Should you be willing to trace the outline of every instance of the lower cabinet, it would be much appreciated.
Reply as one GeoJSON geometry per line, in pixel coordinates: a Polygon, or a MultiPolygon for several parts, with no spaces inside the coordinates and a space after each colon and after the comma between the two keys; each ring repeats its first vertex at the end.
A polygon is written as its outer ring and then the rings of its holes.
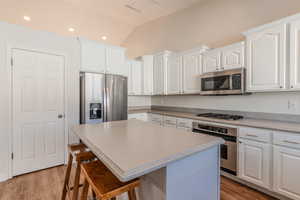
{"type": "Polygon", "coordinates": [[[148,115],[150,114],[146,113],[136,113],[134,114],[130,114],[128,115],[128,119],[136,119],[144,121],[149,121],[149,116],[148,115]]]}
{"type": "Polygon", "coordinates": [[[287,148],[288,147],[275,146],[274,144],[273,149],[273,176],[274,180],[273,189],[276,192],[288,197],[296,200],[300,200],[300,151],[299,149],[287,148]]]}
{"type": "Polygon", "coordinates": [[[265,188],[270,188],[270,177],[271,169],[270,171],[271,157],[271,145],[266,143],[242,139],[239,139],[239,177],[247,181],[265,188]]]}

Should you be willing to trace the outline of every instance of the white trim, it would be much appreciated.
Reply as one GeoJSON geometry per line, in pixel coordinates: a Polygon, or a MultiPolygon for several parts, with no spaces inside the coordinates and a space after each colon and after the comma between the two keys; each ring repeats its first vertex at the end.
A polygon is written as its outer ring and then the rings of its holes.
{"type": "Polygon", "coordinates": [[[247,36],[253,33],[261,31],[265,29],[272,28],[274,26],[282,24],[291,22],[295,20],[299,20],[300,18],[300,13],[290,16],[274,21],[267,24],[262,25],[251,29],[241,33],[246,36],[247,36]]]}
{"type": "MultiPolygon", "coordinates": [[[[12,54],[13,49],[17,49],[42,53],[59,56],[63,57],[64,61],[64,112],[65,116],[64,121],[64,133],[65,137],[64,139],[65,147],[64,162],[66,165],[67,159],[67,150],[69,134],[69,128],[68,105],[67,107],[68,97],[67,93],[68,91],[69,81],[68,77],[70,70],[69,61],[68,57],[65,53],[55,50],[40,48],[36,49],[35,47],[27,45],[21,45],[12,43],[8,44],[6,42],[6,46],[5,44],[7,54],[6,59],[6,67],[8,67],[8,72],[9,78],[8,82],[9,88],[9,114],[8,112],[9,120],[9,142],[8,140],[9,146],[8,156],[9,166],[9,171],[7,179],[9,179],[13,177],[13,160],[11,159],[11,155],[13,152],[13,128],[12,123],[13,125],[12,112],[12,97],[12,76],[11,59],[13,55],[12,54]]],[[[1,178],[0,176],[0,180],[1,182],[1,178]]]]}

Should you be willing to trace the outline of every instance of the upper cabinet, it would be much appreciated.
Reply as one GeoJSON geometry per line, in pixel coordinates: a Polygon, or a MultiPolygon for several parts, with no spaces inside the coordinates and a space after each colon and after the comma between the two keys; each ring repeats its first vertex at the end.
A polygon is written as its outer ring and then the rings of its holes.
{"type": "Polygon", "coordinates": [[[203,54],[203,68],[202,72],[205,73],[217,71],[221,69],[221,52],[218,50],[211,50],[213,51],[209,51],[203,54]]]}
{"type": "Polygon", "coordinates": [[[99,43],[97,43],[93,41],[82,39],[80,37],[79,41],[81,45],[81,70],[83,71],[94,72],[105,73],[106,67],[107,67],[106,46],[103,45],[99,43]]]}
{"type": "Polygon", "coordinates": [[[126,67],[125,58],[125,49],[121,47],[111,46],[102,44],[95,41],[87,40],[79,37],[79,41],[81,46],[81,71],[93,72],[100,73],[105,73],[121,75],[128,76],[128,71],[126,67]]]}
{"type": "Polygon", "coordinates": [[[286,84],[286,49],[287,39],[286,34],[287,28],[286,24],[281,24],[256,32],[247,35],[247,91],[278,91],[286,88],[285,82],[286,84]]]}
{"type": "Polygon", "coordinates": [[[165,94],[165,85],[166,87],[165,80],[165,76],[166,70],[170,57],[171,52],[167,51],[165,51],[154,55],[153,75],[153,94],[156,95],[161,95],[165,94]]]}
{"type": "Polygon", "coordinates": [[[142,57],[142,62],[143,68],[142,66],[143,72],[143,94],[146,95],[152,95],[153,93],[153,74],[154,56],[152,55],[146,55],[142,57]]]}
{"type": "Polygon", "coordinates": [[[240,42],[224,47],[215,49],[208,51],[203,54],[203,64],[202,68],[203,68],[202,72],[204,73],[220,71],[244,67],[244,62],[245,46],[244,42],[240,42]]]}
{"type": "Polygon", "coordinates": [[[107,47],[107,67],[106,71],[107,73],[121,75],[128,76],[128,71],[125,66],[124,64],[125,62],[125,51],[123,48],[115,47],[107,47]]]}
{"type": "Polygon", "coordinates": [[[133,60],[127,62],[127,67],[129,72],[128,79],[128,94],[131,95],[142,95],[142,85],[143,87],[142,78],[142,62],[140,61],[133,60]]]}
{"type": "Polygon", "coordinates": [[[182,56],[181,56],[177,54],[172,54],[174,55],[170,56],[170,61],[166,67],[167,67],[166,72],[166,77],[165,75],[166,81],[166,94],[178,94],[182,93],[182,56]]]}
{"type": "Polygon", "coordinates": [[[241,68],[245,66],[245,44],[244,42],[241,42],[222,48],[221,67],[221,69],[227,70],[237,68],[241,68]]]}
{"type": "Polygon", "coordinates": [[[200,85],[201,83],[199,75],[200,76],[202,72],[202,64],[201,66],[202,60],[202,53],[208,48],[203,48],[191,50],[183,53],[182,60],[183,58],[182,65],[183,74],[182,85],[183,93],[185,94],[189,94],[200,93],[200,85]]]}
{"type": "Polygon", "coordinates": [[[299,63],[300,55],[300,20],[297,20],[290,23],[291,30],[290,31],[290,89],[293,90],[299,90],[300,88],[300,61],[299,63]]]}

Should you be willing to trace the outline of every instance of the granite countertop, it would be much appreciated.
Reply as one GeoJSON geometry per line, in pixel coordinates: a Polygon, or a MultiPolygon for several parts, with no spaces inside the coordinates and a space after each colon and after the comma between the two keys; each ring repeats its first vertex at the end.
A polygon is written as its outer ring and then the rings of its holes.
{"type": "Polygon", "coordinates": [[[139,113],[146,112],[155,114],[159,114],[163,115],[176,117],[185,118],[202,121],[212,122],[231,125],[238,126],[244,126],[258,128],[270,129],[280,131],[286,131],[290,132],[299,133],[300,135],[300,125],[299,123],[291,122],[286,122],[274,120],[270,120],[258,119],[247,118],[239,120],[233,120],[235,121],[230,120],[214,119],[213,118],[201,117],[196,116],[196,114],[190,113],[178,112],[170,111],[150,110],[146,110],[140,109],[139,111],[135,109],[135,113],[139,113]]]}
{"type": "Polygon", "coordinates": [[[96,155],[121,181],[127,181],[146,174],[166,166],[170,163],[188,156],[195,153],[200,152],[217,145],[224,143],[223,139],[202,134],[192,134],[194,133],[172,128],[163,127],[147,122],[133,119],[131,120],[119,121],[95,124],[76,125],[71,129],[96,155]]]}

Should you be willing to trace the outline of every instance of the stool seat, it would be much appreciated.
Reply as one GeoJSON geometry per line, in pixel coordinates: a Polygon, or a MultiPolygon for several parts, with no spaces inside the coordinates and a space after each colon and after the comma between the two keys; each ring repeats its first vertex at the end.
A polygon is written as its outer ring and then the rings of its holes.
{"type": "Polygon", "coordinates": [[[131,181],[127,182],[121,182],[101,161],[98,160],[87,163],[85,163],[81,165],[82,173],[84,175],[85,179],[92,188],[92,189],[101,200],[110,199],[115,197],[121,194],[126,192],[130,193],[129,198],[132,194],[132,192],[140,183],[138,179],[135,179],[131,181]]]}

